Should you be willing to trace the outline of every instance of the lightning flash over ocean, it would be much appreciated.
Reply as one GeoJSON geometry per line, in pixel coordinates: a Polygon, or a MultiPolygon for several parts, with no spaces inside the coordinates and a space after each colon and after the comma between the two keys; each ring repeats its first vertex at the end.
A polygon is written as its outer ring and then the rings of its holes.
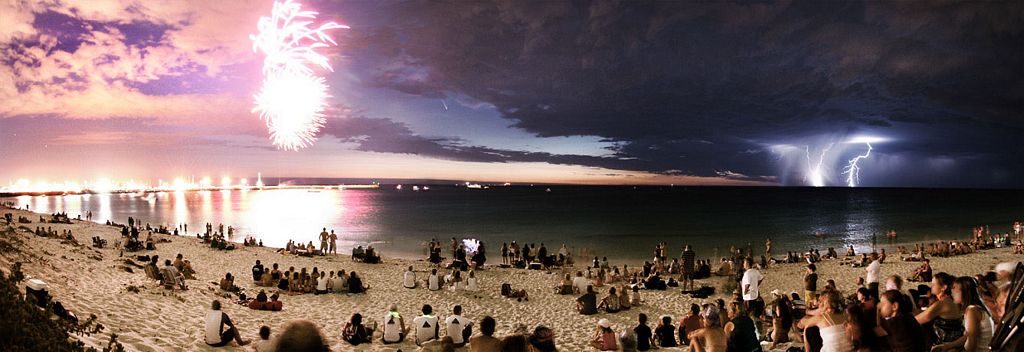
{"type": "Polygon", "coordinates": [[[296,150],[310,146],[316,139],[316,134],[325,123],[323,113],[327,106],[328,86],[323,78],[314,74],[313,66],[333,71],[328,59],[315,50],[337,44],[326,32],[336,29],[346,29],[350,27],[329,22],[314,28],[313,21],[318,13],[314,11],[303,11],[300,4],[291,0],[275,1],[270,17],[261,17],[257,24],[258,34],[250,35],[254,51],[265,53],[262,71],[264,78],[260,91],[254,96],[254,106],[251,112],[258,113],[267,125],[272,143],[279,149],[296,150]]]}
{"type": "Polygon", "coordinates": [[[809,146],[805,146],[806,157],[807,161],[807,170],[805,177],[810,184],[815,187],[820,187],[825,186],[825,178],[824,171],[822,168],[825,157],[829,150],[833,147],[834,143],[830,143],[827,147],[823,148],[820,152],[817,162],[813,165],[811,161],[810,148],[809,146]]]}
{"type": "Polygon", "coordinates": [[[859,172],[861,168],[858,164],[860,161],[869,157],[873,148],[871,144],[873,142],[877,142],[882,141],[882,139],[873,137],[860,137],[851,140],[846,143],[863,143],[866,145],[867,149],[864,154],[855,156],[853,159],[849,160],[847,164],[843,169],[842,173],[847,175],[847,186],[851,187],[855,187],[860,183],[859,172]]]}

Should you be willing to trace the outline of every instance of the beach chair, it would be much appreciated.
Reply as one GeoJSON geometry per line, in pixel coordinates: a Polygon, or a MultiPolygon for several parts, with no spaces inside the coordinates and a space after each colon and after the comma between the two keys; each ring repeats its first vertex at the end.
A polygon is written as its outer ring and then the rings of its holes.
{"type": "Polygon", "coordinates": [[[177,278],[173,277],[172,273],[167,269],[162,269],[159,271],[160,275],[160,282],[162,286],[166,289],[174,290],[176,283],[177,278]]]}

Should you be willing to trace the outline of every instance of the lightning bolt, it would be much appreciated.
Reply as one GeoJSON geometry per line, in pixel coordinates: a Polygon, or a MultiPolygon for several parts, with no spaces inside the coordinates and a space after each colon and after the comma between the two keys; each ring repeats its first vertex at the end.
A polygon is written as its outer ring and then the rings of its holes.
{"type": "Polygon", "coordinates": [[[812,167],[811,157],[809,149],[809,146],[805,146],[805,150],[808,170],[805,176],[805,182],[809,178],[812,186],[817,187],[821,187],[825,185],[824,176],[822,173],[822,167],[824,158],[827,153],[834,145],[834,143],[830,143],[829,145],[820,151],[816,165],[812,167]]]}
{"type": "Polygon", "coordinates": [[[866,153],[862,155],[858,155],[849,161],[847,166],[844,168],[842,173],[847,175],[847,185],[850,187],[856,187],[859,182],[859,173],[860,167],[857,165],[860,160],[868,158],[873,148],[870,142],[865,142],[867,149],[866,153]]]}

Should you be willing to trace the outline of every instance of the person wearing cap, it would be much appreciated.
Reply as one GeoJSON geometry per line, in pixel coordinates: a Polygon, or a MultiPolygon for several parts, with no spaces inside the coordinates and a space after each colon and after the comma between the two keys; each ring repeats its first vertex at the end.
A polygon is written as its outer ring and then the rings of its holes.
{"type": "Polygon", "coordinates": [[[727,352],[727,337],[722,327],[720,317],[720,311],[717,306],[712,305],[708,305],[701,313],[703,328],[697,330],[688,334],[691,350],[695,352],[727,352]]]}
{"type": "Polygon", "coordinates": [[[992,308],[992,316],[995,321],[1000,322],[1006,311],[1006,301],[1012,287],[1012,281],[1017,265],[1018,267],[1019,262],[1005,262],[997,265],[995,269],[996,273],[996,283],[997,291],[995,299],[996,304],[992,308]]]}
{"type": "Polygon", "coordinates": [[[612,330],[610,321],[603,318],[598,321],[597,328],[594,339],[591,342],[591,346],[601,351],[614,351],[618,350],[617,338],[615,332],[612,330]]]}
{"type": "Polygon", "coordinates": [[[408,330],[404,322],[404,318],[400,314],[396,305],[392,304],[389,309],[383,320],[382,339],[383,343],[386,344],[398,343],[404,340],[407,334],[408,330]]]}

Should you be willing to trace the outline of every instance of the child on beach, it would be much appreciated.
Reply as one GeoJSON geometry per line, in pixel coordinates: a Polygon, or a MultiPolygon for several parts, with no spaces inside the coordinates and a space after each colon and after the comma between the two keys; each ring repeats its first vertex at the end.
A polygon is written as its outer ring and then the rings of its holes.
{"type": "Polygon", "coordinates": [[[595,336],[591,342],[591,346],[601,351],[616,351],[618,348],[616,334],[611,328],[611,323],[606,319],[602,319],[598,321],[595,336]]]}

